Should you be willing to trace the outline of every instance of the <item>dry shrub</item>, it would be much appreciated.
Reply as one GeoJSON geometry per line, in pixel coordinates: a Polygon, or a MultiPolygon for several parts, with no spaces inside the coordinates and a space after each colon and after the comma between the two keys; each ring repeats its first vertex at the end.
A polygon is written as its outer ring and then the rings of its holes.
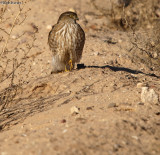
{"type": "Polygon", "coordinates": [[[151,28],[154,21],[160,17],[160,1],[158,0],[150,1],[152,0],[142,0],[144,1],[138,0],[105,0],[107,1],[99,0],[91,0],[91,3],[94,7],[97,10],[104,16],[111,20],[111,25],[109,26],[117,28],[120,30],[133,30],[131,29],[137,30],[140,28],[151,28]]]}
{"type": "Polygon", "coordinates": [[[133,62],[138,63],[142,63],[146,65],[151,71],[160,71],[160,35],[160,31],[159,27],[156,27],[160,24],[157,22],[156,22],[152,29],[150,29],[147,31],[143,29],[138,31],[133,31],[130,36],[130,40],[132,45],[130,52],[132,52],[132,56],[135,61],[133,62]]]}
{"type": "Polygon", "coordinates": [[[131,50],[128,52],[132,52],[132,56],[133,62],[137,63],[137,62],[145,64],[149,69],[154,70],[160,70],[160,16],[160,1],[158,0],[150,1],[152,0],[142,0],[144,1],[138,0],[107,0],[108,5],[109,6],[105,5],[104,1],[101,1],[101,5],[98,0],[91,0],[91,2],[95,8],[96,9],[104,16],[111,21],[109,26],[108,27],[131,33],[130,38],[132,46],[131,50]]]}
{"type": "Polygon", "coordinates": [[[32,25],[32,31],[24,31],[23,26],[27,17],[28,13],[31,10],[26,7],[26,6],[29,1],[21,1],[24,3],[18,4],[7,4],[1,5],[0,18],[0,34],[1,32],[0,41],[0,110],[7,108],[7,106],[14,102],[14,97],[15,99],[16,95],[22,91],[22,85],[24,85],[26,81],[25,80],[25,76],[31,71],[29,66],[26,70],[26,65],[28,61],[32,56],[32,50],[34,47],[34,43],[36,39],[36,33],[38,32],[38,28],[34,25],[32,25]]]}
{"type": "Polygon", "coordinates": [[[132,0],[129,6],[127,7],[123,7],[123,13],[119,21],[120,25],[123,29],[132,32],[131,38],[131,42],[133,46],[133,57],[136,63],[138,61],[146,65],[151,71],[156,70],[156,71],[160,71],[160,28],[160,1],[158,0],[153,1],[147,0],[139,1],[141,0],[132,0]]]}
{"type": "Polygon", "coordinates": [[[153,25],[156,19],[158,19],[160,16],[160,12],[158,13],[159,8],[160,10],[160,1],[158,0],[151,1],[149,0],[142,0],[144,1],[138,0],[132,0],[130,5],[129,6],[124,8],[123,11],[123,13],[120,19],[119,20],[120,25],[123,29],[128,30],[128,29],[131,30],[131,28],[135,30],[137,30],[143,28],[143,29],[152,28],[153,25]]]}

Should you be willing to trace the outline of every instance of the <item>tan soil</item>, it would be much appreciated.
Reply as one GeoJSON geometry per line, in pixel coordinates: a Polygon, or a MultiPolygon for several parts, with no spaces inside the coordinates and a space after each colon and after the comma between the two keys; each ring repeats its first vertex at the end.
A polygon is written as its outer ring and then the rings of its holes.
{"type": "MultiPolygon", "coordinates": [[[[25,50],[27,50],[26,43],[32,43],[33,39],[33,34],[36,25],[38,29],[36,36],[35,46],[31,50],[28,57],[30,57],[22,68],[18,68],[15,73],[14,83],[16,84],[22,80],[23,85],[7,108],[0,112],[0,155],[18,155],[39,154],[46,155],[59,154],[76,155],[74,154],[117,155],[156,155],[160,154],[160,104],[144,103],[141,102],[141,87],[146,86],[153,89],[160,96],[160,78],[159,66],[150,64],[146,55],[140,52],[140,48],[133,48],[131,41],[134,38],[132,32],[121,31],[116,29],[112,22],[98,10],[92,4],[90,0],[83,0],[79,1],[73,0],[61,0],[57,1],[53,0],[35,0],[26,4],[25,11],[32,8],[27,14],[27,18],[22,25],[16,27],[11,36],[19,36],[23,31],[27,33],[18,40],[13,40],[8,43],[8,48],[12,51],[5,56],[10,59],[15,56],[15,46],[18,41],[22,41],[17,54],[17,60],[21,60],[25,50]],[[70,9],[76,9],[80,19],[79,23],[85,31],[86,35],[86,42],[82,58],[80,63],[83,68],[75,68],[73,71],[54,74],[50,74],[52,69],[51,62],[52,55],[47,44],[47,39],[50,26],[55,24],[60,14],[70,9]],[[71,112],[74,106],[78,107],[76,113],[71,112]],[[141,53],[138,58],[136,53],[141,53]]],[[[9,10],[8,15],[13,14],[13,18],[17,14],[18,6],[9,5],[9,10]]],[[[10,78],[1,83],[1,90],[9,85],[10,78]]],[[[9,23],[5,24],[1,26],[6,26],[6,32],[10,29],[9,23]]],[[[3,39],[0,43],[1,50],[4,44],[3,39]]],[[[9,67],[8,72],[12,69],[9,67]]]]}

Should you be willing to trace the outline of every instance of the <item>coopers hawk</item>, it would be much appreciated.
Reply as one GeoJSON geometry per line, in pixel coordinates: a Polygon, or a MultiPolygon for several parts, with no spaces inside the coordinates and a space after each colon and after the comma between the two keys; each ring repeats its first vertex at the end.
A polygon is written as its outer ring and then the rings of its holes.
{"type": "Polygon", "coordinates": [[[79,20],[77,14],[74,12],[69,11],[61,14],[58,20],[57,24],[55,24],[49,34],[48,38],[48,42],[51,52],[52,50],[53,55],[53,59],[52,64],[53,62],[53,68],[52,73],[54,73],[62,71],[68,71],[73,69],[75,64],[79,62],[82,56],[83,49],[85,41],[85,34],[83,30],[79,24],[75,21],[79,20]]]}

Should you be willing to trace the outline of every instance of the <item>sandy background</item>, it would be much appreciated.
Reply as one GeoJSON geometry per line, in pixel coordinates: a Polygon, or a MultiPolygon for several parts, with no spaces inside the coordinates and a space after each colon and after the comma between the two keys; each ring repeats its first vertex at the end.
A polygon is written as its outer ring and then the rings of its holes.
{"type": "Polygon", "coordinates": [[[160,154],[160,77],[160,59],[159,46],[160,31],[159,27],[160,7],[160,1],[156,0],[153,3],[148,0],[143,2],[136,0],[129,1],[89,0],[70,0],[66,1],[62,0],[33,0],[27,2],[22,10],[22,5],[4,5],[0,4],[1,11],[0,34],[0,48],[1,52],[0,61],[0,155],[21,154],[74,154],[94,154],[98,155],[109,154],[125,155],[129,154],[134,155],[151,154],[156,155],[160,154]],[[66,72],[55,74],[51,74],[52,66],[51,64],[52,54],[47,44],[48,36],[51,26],[55,24],[60,14],[71,9],[76,11],[80,19],[78,22],[84,30],[86,35],[86,41],[81,61],[78,66],[84,66],[83,68],[79,67],[70,72],[66,72]],[[8,39],[7,47],[3,50],[7,40],[8,39]],[[144,91],[146,86],[149,91],[144,91]]]}

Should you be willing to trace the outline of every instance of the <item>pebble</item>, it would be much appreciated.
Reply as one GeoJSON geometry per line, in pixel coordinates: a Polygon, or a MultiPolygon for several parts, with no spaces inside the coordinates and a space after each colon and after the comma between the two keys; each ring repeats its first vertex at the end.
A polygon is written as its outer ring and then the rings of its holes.
{"type": "Polygon", "coordinates": [[[16,39],[17,37],[14,35],[11,36],[12,39],[16,39]]]}
{"type": "Polygon", "coordinates": [[[52,28],[52,26],[51,25],[47,25],[46,29],[51,30],[52,28]]]}
{"type": "Polygon", "coordinates": [[[142,87],[141,97],[141,101],[144,103],[151,103],[156,104],[160,101],[157,100],[159,99],[158,94],[152,89],[147,88],[149,87],[142,87]]]}
{"type": "Polygon", "coordinates": [[[72,106],[74,107],[71,107],[70,112],[71,110],[71,114],[79,114],[80,110],[81,109],[76,106],[72,106]]]}
{"type": "Polygon", "coordinates": [[[140,139],[136,136],[133,136],[131,137],[137,140],[140,139]]]}
{"type": "Polygon", "coordinates": [[[66,120],[64,118],[62,121],[61,119],[61,123],[66,123],[66,120]]]}
{"type": "Polygon", "coordinates": [[[108,106],[108,108],[110,108],[117,107],[116,103],[110,103],[108,106]]]}
{"type": "Polygon", "coordinates": [[[151,41],[150,44],[154,47],[155,46],[155,42],[153,41],[151,41]]]}
{"type": "Polygon", "coordinates": [[[145,86],[145,84],[143,83],[137,83],[137,88],[141,88],[145,86]]]}
{"type": "Polygon", "coordinates": [[[93,20],[93,17],[89,15],[85,15],[86,20],[89,21],[93,20]]]}
{"type": "Polygon", "coordinates": [[[120,147],[121,149],[121,145],[119,144],[114,144],[113,146],[113,150],[117,152],[119,149],[120,147]]]}
{"type": "Polygon", "coordinates": [[[65,129],[61,132],[64,133],[68,132],[67,131],[67,129],[65,129]]]}
{"type": "Polygon", "coordinates": [[[158,8],[155,12],[158,17],[160,17],[160,8],[158,8]]]}
{"type": "Polygon", "coordinates": [[[122,40],[120,39],[117,41],[120,43],[122,43],[122,40]]]}
{"type": "Polygon", "coordinates": [[[156,52],[153,53],[153,58],[158,58],[158,53],[156,52]]]}
{"type": "Polygon", "coordinates": [[[87,107],[86,110],[93,110],[94,106],[89,106],[91,107],[87,107]]]}
{"type": "Polygon", "coordinates": [[[140,102],[139,101],[138,105],[144,105],[144,103],[140,102]]]}
{"type": "Polygon", "coordinates": [[[95,52],[93,53],[95,56],[99,55],[99,52],[95,52]]]}
{"type": "Polygon", "coordinates": [[[26,137],[27,135],[26,134],[22,134],[21,136],[26,137]]]}
{"type": "Polygon", "coordinates": [[[87,120],[85,118],[79,117],[75,119],[77,120],[76,121],[81,123],[84,124],[85,124],[87,120]]]}

